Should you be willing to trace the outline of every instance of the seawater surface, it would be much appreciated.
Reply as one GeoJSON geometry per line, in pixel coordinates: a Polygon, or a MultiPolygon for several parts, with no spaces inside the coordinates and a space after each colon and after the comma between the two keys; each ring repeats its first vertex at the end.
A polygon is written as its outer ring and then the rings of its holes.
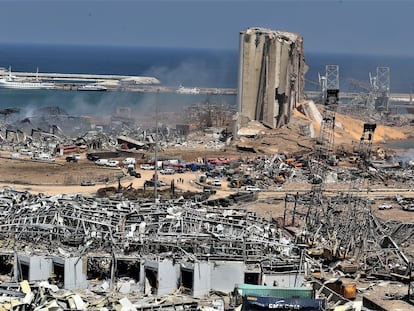
{"type": "MultiPolygon", "coordinates": [[[[238,50],[180,49],[147,47],[50,45],[20,44],[0,44],[0,66],[13,71],[42,72],[107,74],[149,76],[159,79],[162,85],[178,87],[180,85],[191,87],[237,88],[238,64],[238,50]]],[[[105,114],[112,111],[118,106],[128,106],[134,109],[153,109],[158,99],[161,108],[180,109],[184,105],[209,101],[234,105],[236,101],[236,96],[208,96],[169,93],[159,94],[157,99],[154,93],[106,92],[86,92],[43,90],[4,90],[0,91],[0,108],[15,107],[25,107],[29,110],[44,106],[59,106],[74,115],[97,113],[105,114]]],[[[305,47],[305,60],[309,68],[305,76],[305,90],[311,91],[318,90],[318,73],[325,75],[325,66],[333,64],[339,65],[340,91],[354,91],[353,83],[348,83],[350,79],[369,82],[369,73],[375,74],[377,67],[390,66],[390,92],[410,93],[414,79],[414,57],[347,54],[336,54],[307,52],[305,47]]]]}

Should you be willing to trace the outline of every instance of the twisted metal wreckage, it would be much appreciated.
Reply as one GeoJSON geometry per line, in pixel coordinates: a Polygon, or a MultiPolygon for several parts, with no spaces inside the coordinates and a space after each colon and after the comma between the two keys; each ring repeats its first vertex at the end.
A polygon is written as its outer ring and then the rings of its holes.
{"type": "MultiPolygon", "coordinates": [[[[164,287],[156,273],[145,274],[145,280],[138,276],[141,262],[170,260],[171,270],[178,264],[185,267],[190,263],[223,261],[253,263],[263,262],[264,266],[298,269],[300,257],[292,254],[288,257],[282,254],[282,250],[288,246],[279,241],[281,236],[274,223],[268,222],[253,213],[240,210],[211,207],[189,200],[180,199],[168,201],[152,202],[135,200],[98,198],[76,195],[61,195],[55,196],[33,195],[27,192],[20,192],[5,188],[0,193],[1,219],[0,231],[3,262],[11,256],[17,257],[34,256],[52,257],[59,264],[53,268],[54,278],[44,277],[51,281],[56,281],[63,288],[76,289],[71,281],[85,288],[81,274],[70,280],[71,276],[66,276],[67,268],[58,268],[67,258],[75,260],[70,262],[74,275],[86,260],[88,277],[91,284],[97,278],[110,280],[111,285],[115,283],[116,270],[121,264],[121,260],[128,262],[128,276],[137,279],[141,286],[141,293],[163,294],[164,287]],[[134,272],[134,265],[138,266],[134,272]]],[[[30,275],[18,262],[11,268],[14,281],[19,281],[30,275]]],[[[184,287],[191,287],[191,280],[181,280],[182,284],[172,289],[180,291],[189,291],[184,287]]],[[[247,195],[252,201],[256,196],[252,193],[247,195]]],[[[243,279],[236,275],[238,281],[243,282],[243,279]]],[[[240,270],[240,263],[235,270],[240,270]]],[[[166,277],[174,278],[173,274],[166,277]]],[[[212,289],[207,288],[207,293],[212,289]]]]}
{"type": "MultiPolygon", "coordinates": [[[[115,258],[134,258],[139,261],[145,258],[159,260],[169,259],[184,266],[189,262],[216,261],[239,261],[245,264],[245,272],[249,272],[249,267],[258,267],[261,274],[289,271],[308,275],[312,272],[332,271],[337,276],[374,277],[378,279],[396,279],[409,284],[411,280],[413,258],[410,241],[414,235],[414,224],[393,221],[384,221],[374,216],[370,200],[349,194],[326,196],[312,192],[300,195],[286,194],[284,223],[269,222],[253,213],[242,210],[240,204],[226,208],[183,199],[155,202],[135,200],[99,198],[79,195],[59,195],[55,196],[33,195],[27,192],[20,192],[5,187],[0,194],[0,229],[2,256],[16,254],[87,258],[88,275],[107,278],[114,281],[116,267],[114,263],[115,258]],[[286,225],[304,223],[299,230],[286,225]]],[[[24,271],[13,269],[13,281],[22,280],[24,271]]],[[[159,284],[147,280],[155,289],[159,284]]]]}
{"type": "Polygon", "coordinates": [[[141,255],[155,254],[162,258],[164,251],[168,257],[173,250],[175,256],[187,255],[194,261],[210,258],[246,259],[247,253],[268,257],[268,245],[279,245],[279,235],[275,226],[251,212],[205,206],[200,203],[182,199],[161,202],[137,201],[118,199],[97,198],[79,195],[62,195],[54,196],[32,195],[27,192],[18,192],[7,188],[2,191],[0,200],[2,210],[0,230],[4,247],[15,247],[20,243],[30,243],[51,252],[55,251],[57,247],[81,255],[90,251],[113,251],[128,254],[135,253],[141,255]],[[245,247],[250,243],[258,245],[250,247],[245,247]]]}

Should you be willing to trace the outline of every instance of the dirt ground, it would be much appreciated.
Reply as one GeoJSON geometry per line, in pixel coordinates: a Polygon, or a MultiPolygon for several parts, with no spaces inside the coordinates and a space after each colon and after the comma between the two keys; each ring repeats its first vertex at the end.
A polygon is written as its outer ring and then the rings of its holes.
{"type": "MultiPolygon", "coordinates": [[[[122,175],[121,182],[121,186],[127,186],[131,184],[135,188],[142,188],[145,181],[152,178],[154,171],[138,169],[136,170],[141,173],[142,178],[137,178],[126,175],[126,172],[120,168],[113,168],[98,166],[91,161],[87,160],[85,155],[81,155],[81,159],[78,163],[67,162],[63,159],[57,158],[55,162],[48,162],[34,161],[27,157],[20,156],[20,159],[11,159],[7,157],[7,153],[3,153],[0,159],[0,185],[4,187],[8,186],[19,190],[28,191],[36,193],[43,193],[47,195],[78,193],[83,194],[95,194],[99,188],[110,186],[118,186],[118,180],[122,175]],[[81,186],[81,181],[92,181],[96,184],[93,186],[81,186]]],[[[192,190],[199,189],[190,183],[190,180],[196,177],[194,173],[185,173],[187,174],[163,175],[159,174],[159,179],[169,184],[173,178],[175,179],[181,177],[186,181],[182,186],[176,183],[176,186],[192,190]]]]}

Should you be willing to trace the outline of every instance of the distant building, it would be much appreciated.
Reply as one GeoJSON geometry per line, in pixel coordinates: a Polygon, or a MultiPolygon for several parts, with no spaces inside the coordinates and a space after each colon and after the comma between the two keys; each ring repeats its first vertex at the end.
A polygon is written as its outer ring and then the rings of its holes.
{"type": "Polygon", "coordinates": [[[177,132],[181,135],[187,136],[189,134],[190,130],[190,126],[187,124],[176,124],[176,128],[177,132]]]}
{"type": "Polygon", "coordinates": [[[239,60],[238,105],[239,123],[247,118],[251,120],[256,120],[271,128],[277,128],[289,123],[292,109],[304,98],[304,76],[307,70],[304,57],[304,49],[303,38],[297,34],[283,31],[277,31],[261,28],[250,28],[240,34],[239,60]]]}

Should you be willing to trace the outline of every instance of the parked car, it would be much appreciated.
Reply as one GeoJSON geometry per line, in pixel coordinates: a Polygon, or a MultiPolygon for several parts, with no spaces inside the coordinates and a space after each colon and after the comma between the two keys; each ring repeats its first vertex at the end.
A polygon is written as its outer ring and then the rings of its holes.
{"type": "Polygon", "coordinates": [[[147,187],[155,187],[153,186],[157,185],[157,187],[164,186],[168,185],[164,182],[159,180],[147,180],[144,182],[144,186],[147,187]]]}
{"type": "Polygon", "coordinates": [[[115,167],[119,166],[119,161],[115,160],[111,160],[105,165],[111,167],[115,167]]]}
{"type": "Polygon", "coordinates": [[[392,204],[386,203],[381,203],[378,208],[380,210],[387,210],[392,208],[392,204]]]}
{"type": "Polygon", "coordinates": [[[35,160],[44,161],[53,162],[56,160],[52,157],[53,156],[47,153],[36,153],[32,158],[35,160]]]}
{"type": "Polygon", "coordinates": [[[95,161],[94,162],[98,160],[99,158],[100,160],[100,157],[96,155],[91,154],[87,154],[87,159],[91,161],[95,161]]]}
{"type": "Polygon", "coordinates": [[[81,184],[81,186],[93,186],[96,184],[94,182],[90,181],[82,181],[81,184]]]}
{"type": "Polygon", "coordinates": [[[133,164],[134,166],[136,163],[136,159],[131,157],[127,157],[129,158],[126,158],[121,162],[125,165],[133,164]]]}
{"type": "Polygon", "coordinates": [[[213,180],[211,183],[211,185],[218,187],[221,187],[221,181],[219,180],[213,180]]]}
{"type": "Polygon", "coordinates": [[[245,189],[247,191],[251,191],[255,192],[257,191],[261,191],[261,188],[254,186],[246,186],[245,189]]]}
{"type": "Polygon", "coordinates": [[[130,176],[133,176],[137,178],[141,178],[141,174],[140,173],[135,171],[136,170],[133,170],[129,171],[130,176]]]}
{"type": "Polygon", "coordinates": [[[78,162],[78,159],[72,155],[66,157],[66,162],[78,162]]]}
{"type": "Polygon", "coordinates": [[[414,211],[414,204],[405,204],[407,205],[403,205],[402,209],[406,211],[414,211]]]}
{"type": "Polygon", "coordinates": [[[141,164],[140,167],[141,169],[146,170],[154,170],[155,168],[155,166],[154,165],[146,164],[141,164]]]}
{"type": "Polygon", "coordinates": [[[21,149],[20,152],[21,155],[24,155],[33,156],[33,152],[27,149],[21,149]]]}
{"type": "Polygon", "coordinates": [[[204,187],[203,190],[204,193],[208,193],[212,195],[216,194],[217,191],[214,189],[210,187],[204,187]]]}
{"type": "Polygon", "coordinates": [[[171,168],[167,168],[160,171],[160,173],[164,175],[170,175],[175,173],[175,170],[171,168]]]}

